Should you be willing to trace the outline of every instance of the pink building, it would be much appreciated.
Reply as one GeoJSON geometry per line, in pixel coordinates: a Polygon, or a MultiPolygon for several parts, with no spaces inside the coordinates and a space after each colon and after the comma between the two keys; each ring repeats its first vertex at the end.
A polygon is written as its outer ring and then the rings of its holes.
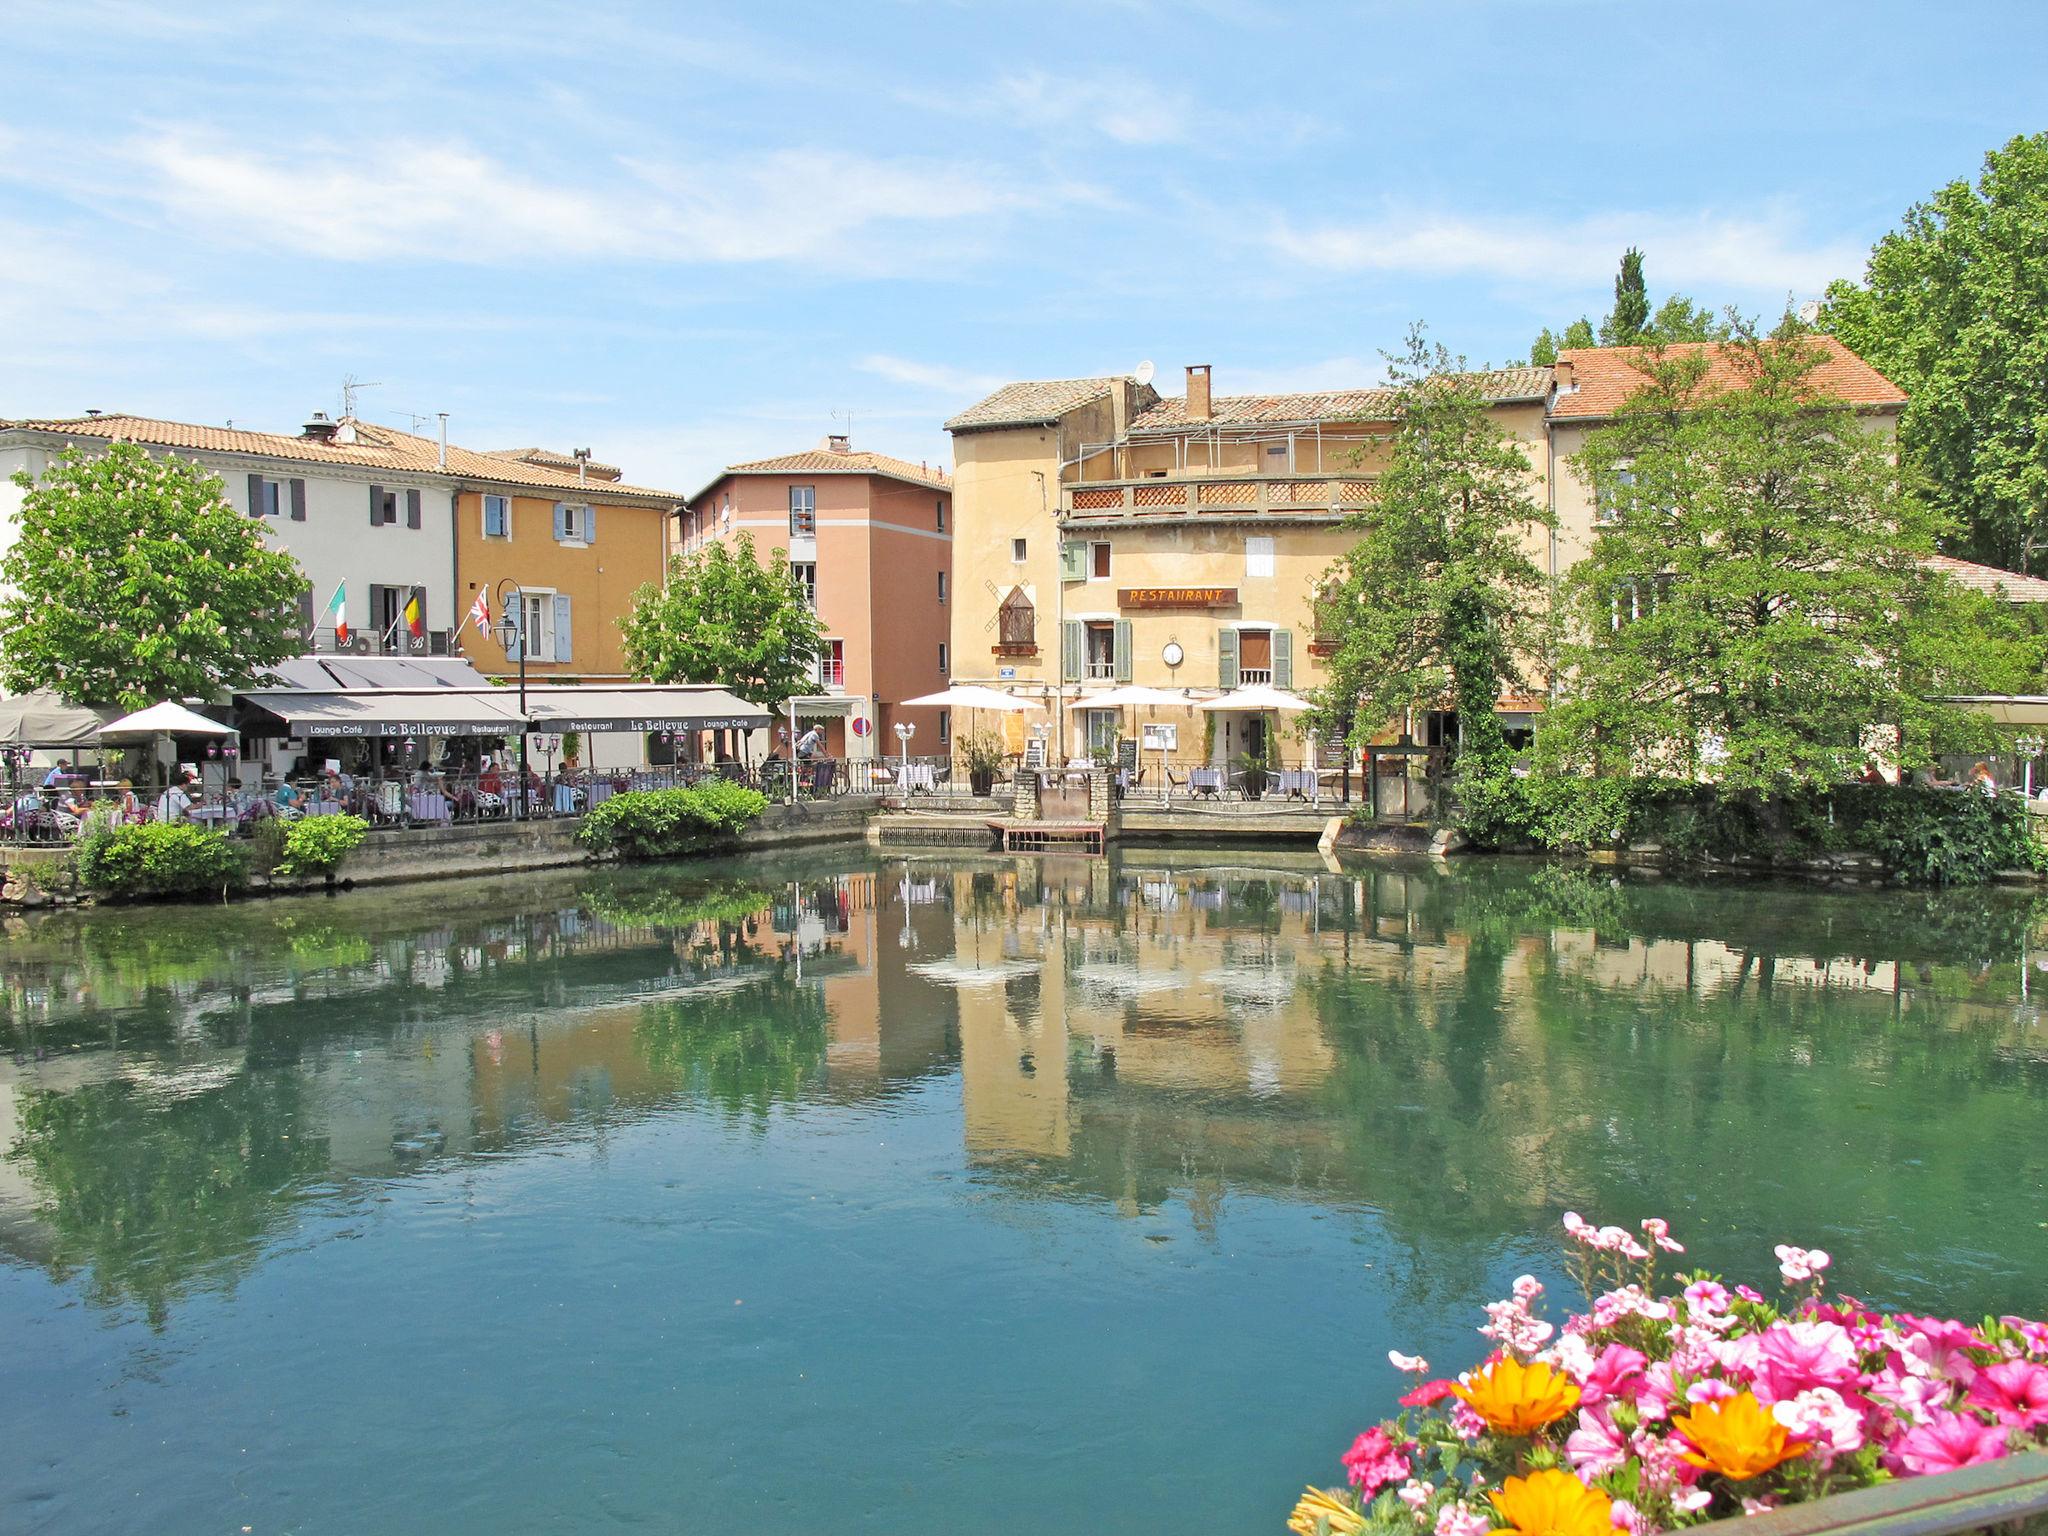
{"type": "Polygon", "coordinates": [[[711,542],[749,533],[760,555],[782,548],[825,629],[828,655],[820,662],[817,692],[832,702],[799,713],[823,717],[830,754],[855,758],[894,755],[899,749],[894,726],[906,720],[917,728],[909,750],[916,756],[947,751],[953,724],[943,709],[902,709],[900,701],[946,688],[950,666],[952,486],[941,470],[853,448],[845,436],[831,436],[815,450],[729,466],[675,515],[673,552],[688,555],[711,542]]]}

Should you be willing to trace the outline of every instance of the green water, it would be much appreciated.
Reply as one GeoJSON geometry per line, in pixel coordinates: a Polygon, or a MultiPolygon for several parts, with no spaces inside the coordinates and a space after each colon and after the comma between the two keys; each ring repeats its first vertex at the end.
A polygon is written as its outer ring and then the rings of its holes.
{"type": "Polygon", "coordinates": [[[1005,1531],[1266,1531],[1397,1388],[1386,1349],[1471,1359],[1478,1306],[1530,1269],[1564,1292],[1553,1239],[1562,1210],[1620,1222],[1663,1213],[1703,1262],[1763,1281],[1773,1241],[1826,1246],[1852,1292],[1942,1314],[2048,1310],[2048,1035],[2035,1004],[2037,899],[1990,891],[1938,896],[1638,885],[1525,866],[1347,870],[1253,854],[885,861],[829,852],[798,861],[435,885],[388,894],[50,917],[9,928],[0,1084],[0,1530],[31,1532],[1005,1531]]]}

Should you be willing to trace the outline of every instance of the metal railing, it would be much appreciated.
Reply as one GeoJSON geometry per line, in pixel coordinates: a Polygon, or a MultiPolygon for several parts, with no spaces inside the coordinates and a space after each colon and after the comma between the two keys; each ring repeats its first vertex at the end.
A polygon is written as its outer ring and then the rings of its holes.
{"type": "Polygon", "coordinates": [[[1191,474],[1180,476],[1086,482],[1061,488],[1061,514],[1070,520],[1085,522],[1147,517],[1238,515],[1328,519],[1345,516],[1370,507],[1377,500],[1378,488],[1375,478],[1357,473],[1301,476],[1191,474]]]}

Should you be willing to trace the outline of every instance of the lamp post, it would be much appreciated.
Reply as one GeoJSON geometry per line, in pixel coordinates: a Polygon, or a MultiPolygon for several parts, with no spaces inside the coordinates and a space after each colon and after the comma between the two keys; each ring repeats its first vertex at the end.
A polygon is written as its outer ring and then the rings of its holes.
{"type": "Polygon", "coordinates": [[[915,723],[906,721],[895,724],[893,729],[901,744],[901,762],[902,766],[900,779],[901,789],[907,808],[909,791],[908,773],[909,759],[909,747],[916,730],[915,723]]]}
{"type": "Polygon", "coordinates": [[[516,653],[518,668],[519,734],[519,767],[518,796],[513,802],[513,819],[523,819],[526,809],[528,765],[526,667],[528,649],[523,634],[524,608],[523,590],[510,577],[498,582],[496,593],[499,603],[498,640],[508,659],[516,653]]]}

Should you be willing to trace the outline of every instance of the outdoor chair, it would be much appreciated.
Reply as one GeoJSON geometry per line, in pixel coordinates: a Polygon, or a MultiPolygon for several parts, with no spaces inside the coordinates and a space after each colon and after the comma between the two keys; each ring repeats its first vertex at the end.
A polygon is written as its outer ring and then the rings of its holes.
{"type": "Polygon", "coordinates": [[[1218,768],[1196,768],[1189,771],[1188,785],[1193,795],[1216,800],[1225,786],[1225,775],[1223,770],[1218,768]]]}

